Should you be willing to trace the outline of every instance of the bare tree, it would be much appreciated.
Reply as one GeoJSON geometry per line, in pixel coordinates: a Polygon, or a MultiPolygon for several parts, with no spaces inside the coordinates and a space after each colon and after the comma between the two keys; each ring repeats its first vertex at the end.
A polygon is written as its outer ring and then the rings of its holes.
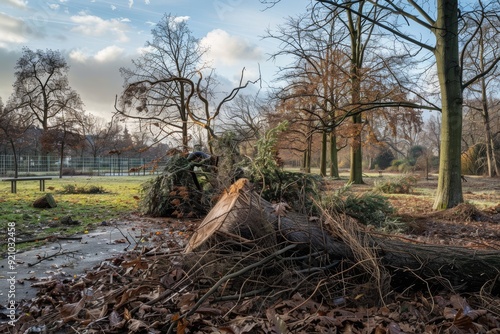
{"type": "MultiPolygon", "coordinates": [[[[350,11],[330,10],[317,5],[312,8],[310,15],[288,20],[287,25],[279,28],[278,33],[268,33],[268,36],[279,40],[284,47],[273,56],[290,55],[296,59],[288,67],[280,68],[279,80],[285,80],[288,84],[279,93],[278,97],[283,100],[295,100],[295,106],[312,115],[316,122],[316,131],[321,132],[322,144],[320,164],[320,173],[326,176],[327,146],[327,134],[330,134],[330,146],[331,176],[338,177],[337,156],[337,142],[338,126],[348,119],[352,120],[347,132],[351,142],[351,169],[350,182],[363,184],[362,173],[362,145],[368,143],[367,139],[377,139],[371,135],[369,116],[365,116],[366,111],[379,114],[388,113],[398,113],[398,108],[407,107],[415,108],[420,105],[410,99],[399,78],[400,68],[407,68],[411,65],[406,54],[398,54],[388,59],[384,58],[381,47],[373,48],[373,38],[375,36],[373,20],[379,16],[378,11],[367,1],[359,1],[354,7],[373,19],[368,21],[360,15],[355,15],[350,11]],[[368,136],[362,133],[368,127],[368,136]]],[[[406,114],[412,113],[413,117],[404,119],[419,123],[419,112],[405,109],[406,114]]]]}
{"type": "MultiPolygon", "coordinates": [[[[338,177],[337,149],[336,120],[338,113],[344,114],[339,108],[347,103],[343,98],[346,88],[346,80],[349,76],[347,63],[349,59],[345,55],[339,41],[344,37],[337,34],[334,20],[318,23],[317,18],[325,13],[316,13],[316,19],[311,19],[312,14],[288,19],[286,23],[278,28],[276,32],[268,30],[266,38],[272,38],[280,42],[282,46],[281,50],[272,55],[272,59],[282,56],[291,56],[293,60],[289,65],[280,68],[277,80],[287,82],[286,86],[277,92],[277,97],[284,102],[283,107],[295,109],[297,113],[309,113],[311,117],[290,117],[291,122],[302,121],[309,125],[314,122],[314,131],[305,137],[308,143],[315,131],[321,133],[322,142],[321,149],[320,172],[324,177],[326,173],[327,157],[327,146],[330,145],[331,176],[338,177]],[[326,140],[329,134],[330,140],[326,140]]],[[[292,125],[288,131],[295,131],[292,125]]],[[[305,149],[303,153],[308,154],[309,150],[305,149]]],[[[304,160],[309,161],[310,156],[304,160]]]]}
{"type": "Polygon", "coordinates": [[[83,139],[78,129],[77,118],[70,112],[63,112],[57,116],[56,121],[57,126],[51,128],[43,133],[41,140],[42,142],[42,147],[51,147],[57,150],[59,155],[59,177],[62,178],[64,171],[66,157],[69,151],[77,151],[84,143],[83,139]]]}
{"type": "MultiPolygon", "coordinates": [[[[21,57],[18,60],[15,67],[15,75],[14,92],[8,103],[13,106],[16,110],[20,110],[24,116],[33,124],[37,123],[42,128],[44,132],[58,125],[57,122],[59,116],[66,111],[81,111],[83,104],[78,94],[70,87],[67,75],[69,68],[65,60],[59,51],[48,50],[44,51],[40,50],[34,51],[24,47],[21,57]]],[[[43,151],[47,152],[50,148],[45,147],[43,151]]]]}
{"type": "Polygon", "coordinates": [[[256,152],[255,142],[260,139],[267,129],[268,125],[268,116],[271,106],[268,104],[271,102],[262,100],[259,96],[243,95],[239,95],[229,104],[224,109],[224,114],[221,120],[224,120],[218,129],[227,132],[233,132],[236,136],[235,140],[242,146],[246,143],[246,147],[239,147],[246,150],[245,154],[253,157],[256,152]]]}
{"type": "MultiPolygon", "coordinates": [[[[484,15],[489,7],[496,6],[498,11],[499,4],[490,3],[486,6],[479,2],[479,10],[474,12],[467,13],[464,17],[465,27],[470,29],[464,31],[464,35],[469,35],[469,42],[463,51],[464,71],[463,75],[465,80],[475,76],[479,73],[487,73],[489,67],[497,62],[498,55],[496,50],[500,49],[500,17],[497,15],[484,15]]],[[[483,140],[486,147],[487,163],[488,176],[492,177],[500,174],[498,163],[495,152],[494,136],[492,128],[492,118],[491,111],[500,100],[498,94],[495,98],[495,92],[498,92],[500,85],[498,81],[500,74],[499,66],[494,66],[492,70],[486,75],[482,76],[478,81],[470,85],[465,93],[467,107],[479,114],[482,119],[482,132],[484,135],[483,140]]]]}
{"type": "Polygon", "coordinates": [[[84,150],[90,153],[94,160],[99,156],[111,150],[111,145],[116,139],[122,128],[118,123],[116,118],[112,118],[109,122],[103,118],[90,114],[83,114],[79,119],[79,128],[85,143],[84,150]]]}
{"type": "Polygon", "coordinates": [[[0,133],[4,135],[2,136],[9,146],[14,158],[14,177],[18,177],[18,153],[19,147],[17,146],[22,145],[24,139],[24,135],[31,125],[27,120],[21,113],[14,109],[7,106],[6,108],[0,98],[0,133]]]}
{"type": "MultiPolygon", "coordinates": [[[[138,101],[143,105],[137,108],[148,110],[148,93],[152,90],[156,90],[158,86],[177,82],[179,86],[184,84],[189,92],[184,105],[186,116],[193,124],[206,130],[210,152],[213,154],[213,146],[212,139],[217,139],[215,128],[215,121],[219,116],[224,105],[234,99],[240,91],[250,85],[260,81],[260,77],[254,81],[249,81],[243,82],[244,74],[244,69],[242,69],[239,85],[221,99],[216,106],[212,106],[213,99],[209,96],[208,87],[202,87],[203,76],[201,72],[198,72],[199,77],[196,82],[188,78],[182,77],[173,77],[154,81],[148,80],[139,81],[129,84],[122,95],[121,110],[115,103],[115,107],[117,114],[131,118],[153,123],[152,124],[160,128],[169,124],[167,123],[158,124],[163,121],[158,117],[152,116],[132,116],[122,109],[123,107],[134,105],[138,101]],[[193,102],[195,99],[198,103],[193,102]]],[[[190,137],[186,137],[186,144],[188,143],[190,137]]],[[[185,145],[183,149],[188,149],[185,145]]]]}
{"type": "Polygon", "coordinates": [[[180,138],[181,144],[184,150],[188,150],[189,140],[189,128],[188,101],[194,93],[195,85],[199,71],[203,69],[202,57],[205,51],[200,45],[189,29],[186,21],[169,14],[164,16],[152,31],[152,40],[147,42],[141,57],[133,61],[134,69],[121,68],[120,71],[124,79],[126,90],[122,97],[123,105],[117,111],[118,115],[142,121],[140,126],[147,127],[152,133],[158,133],[161,137],[180,138]],[[137,82],[147,82],[155,84],[137,86],[137,82]],[[133,87],[139,88],[135,92],[131,92],[133,87]],[[137,100],[132,99],[135,95],[137,100]]]}

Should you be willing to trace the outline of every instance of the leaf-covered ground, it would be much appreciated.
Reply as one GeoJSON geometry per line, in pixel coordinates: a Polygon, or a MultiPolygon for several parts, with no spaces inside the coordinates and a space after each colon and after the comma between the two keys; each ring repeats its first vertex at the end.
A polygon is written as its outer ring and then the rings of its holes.
{"type": "MultiPolygon", "coordinates": [[[[296,274],[297,268],[266,266],[259,272],[258,279],[248,275],[241,281],[214,265],[210,271],[194,273],[197,263],[187,264],[182,251],[188,237],[197,228],[198,220],[153,219],[136,216],[153,245],[146,248],[137,247],[126,254],[108,260],[80,275],[69,277],[54,277],[49,280],[34,282],[40,290],[37,298],[18,304],[19,319],[14,328],[6,323],[0,325],[0,331],[8,333],[362,333],[370,334],[393,333],[500,333],[500,297],[489,292],[489,285],[479,292],[461,293],[448,290],[426,289],[400,286],[381,297],[370,295],[372,281],[346,277],[354,271],[337,267],[333,271],[296,274]]],[[[397,211],[396,216],[409,227],[396,236],[411,243],[453,245],[477,249],[500,250],[500,180],[468,177],[464,187],[466,204],[441,212],[432,212],[432,190],[436,182],[420,180],[412,195],[388,195],[397,211]]],[[[235,265],[234,272],[258,260],[241,258],[241,268],[235,265]]],[[[371,189],[370,179],[364,179],[368,184],[354,189],[360,192],[371,189]]],[[[222,257],[210,260],[216,264],[225,261],[222,257]]]]}

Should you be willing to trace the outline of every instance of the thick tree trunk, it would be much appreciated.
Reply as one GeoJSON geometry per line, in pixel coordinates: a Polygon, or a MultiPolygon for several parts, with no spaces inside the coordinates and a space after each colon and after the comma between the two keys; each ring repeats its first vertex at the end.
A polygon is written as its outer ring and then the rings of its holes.
{"type": "MultiPolygon", "coordinates": [[[[329,261],[347,260],[357,262],[356,251],[324,229],[321,225],[310,221],[307,216],[291,212],[286,212],[286,206],[282,204],[271,204],[254,192],[246,179],[239,179],[221,198],[205,219],[189,241],[186,252],[215,250],[219,244],[238,246],[253,245],[270,253],[294,243],[306,254],[327,254],[329,261]]],[[[404,287],[424,282],[436,286],[444,286],[451,289],[466,291],[476,291],[491,280],[495,285],[496,290],[500,288],[500,283],[496,282],[500,266],[500,252],[471,250],[465,248],[434,245],[422,245],[383,238],[368,237],[368,247],[375,249],[382,265],[392,272],[394,283],[404,287]]]]}
{"type": "Polygon", "coordinates": [[[463,99],[458,47],[458,0],[439,0],[435,32],[436,40],[435,55],[441,95],[442,107],[442,118],[438,186],[433,209],[445,209],[453,207],[463,202],[463,197],[461,179],[461,146],[462,124],[462,107],[463,99]]]}
{"type": "Polygon", "coordinates": [[[337,139],[335,134],[333,130],[330,134],[330,177],[335,178],[339,178],[338,155],[337,146],[337,139]]]}
{"type": "Polygon", "coordinates": [[[356,184],[364,184],[362,176],[362,155],[361,132],[362,121],[360,113],[357,115],[353,116],[353,124],[355,127],[356,134],[354,138],[352,138],[351,148],[350,155],[351,162],[350,163],[350,177],[349,182],[356,184]]]}
{"type": "Polygon", "coordinates": [[[327,171],[327,134],[326,130],[323,130],[322,133],[321,151],[320,166],[320,175],[325,178],[327,174],[326,169],[327,171]]]}

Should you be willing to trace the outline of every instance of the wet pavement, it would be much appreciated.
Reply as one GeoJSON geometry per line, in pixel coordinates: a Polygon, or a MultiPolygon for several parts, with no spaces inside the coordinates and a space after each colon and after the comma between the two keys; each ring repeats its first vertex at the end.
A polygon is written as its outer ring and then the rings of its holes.
{"type": "MultiPolygon", "coordinates": [[[[30,300],[35,297],[38,289],[32,286],[57,277],[66,277],[70,278],[74,275],[81,274],[104,261],[110,259],[135,247],[142,239],[141,233],[142,229],[136,225],[141,223],[123,222],[121,223],[105,224],[86,234],[72,236],[72,240],[64,239],[55,239],[42,246],[16,254],[14,267],[9,266],[8,258],[0,258],[0,313],[9,314],[8,305],[17,304],[24,300],[30,300]]],[[[160,225],[155,227],[161,229],[160,225]]]]}

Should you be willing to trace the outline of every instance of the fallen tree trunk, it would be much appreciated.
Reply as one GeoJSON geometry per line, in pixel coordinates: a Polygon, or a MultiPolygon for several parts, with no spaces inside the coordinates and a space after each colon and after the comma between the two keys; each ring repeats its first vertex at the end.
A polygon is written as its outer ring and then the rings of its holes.
{"type": "MultiPolygon", "coordinates": [[[[422,283],[433,286],[437,285],[460,291],[477,291],[490,281],[490,292],[499,293],[500,251],[481,251],[458,247],[416,244],[393,239],[377,237],[356,232],[357,236],[335,235],[321,226],[339,223],[327,215],[325,224],[310,221],[307,216],[285,211],[284,204],[271,204],[254,192],[246,179],[240,179],[225,193],[206,217],[187,245],[185,252],[206,251],[218,243],[231,239],[233,244],[244,244],[248,243],[271,250],[276,250],[290,244],[297,244],[302,252],[313,254],[326,254],[328,261],[348,260],[353,262],[360,261],[359,253],[361,242],[355,247],[345,240],[356,238],[365,239],[364,247],[370,248],[377,259],[392,275],[392,285],[402,284],[405,288],[412,284],[422,283]]],[[[328,267],[323,258],[322,266],[328,267]]]]}

